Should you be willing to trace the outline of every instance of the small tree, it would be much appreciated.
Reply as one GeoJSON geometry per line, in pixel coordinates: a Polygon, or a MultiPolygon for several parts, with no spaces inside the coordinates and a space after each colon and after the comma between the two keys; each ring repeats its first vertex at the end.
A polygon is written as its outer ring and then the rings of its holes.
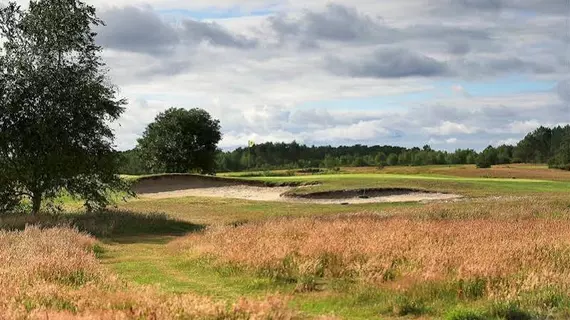
{"type": "Polygon", "coordinates": [[[31,200],[33,213],[39,213],[43,200],[56,197],[64,190],[85,200],[85,204],[88,209],[107,205],[109,201],[107,196],[110,189],[126,190],[127,186],[116,173],[117,163],[113,146],[114,135],[108,123],[117,119],[124,110],[125,101],[116,98],[116,91],[106,77],[100,55],[101,48],[95,44],[95,36],[92,27],[103,23],[96,17],[95,8],[77,0],[39,0],[30,2],[28,9],[22,10],[15,2],[0,8],[0,35],[3,41],[3,49],[0,53],[0,201],[0,210],[11,210],[25,197],[31,200]]]}
{"type": "Polygon", "coordinates": [[[364,167],[369,165],[364,159],[363,157],[359,156],[355,156],[353,161],[351,164],[352,167],[364,167]]]}
{"type": "Polygon", "coordinates": [[[154,122],[147,126],[142,138],[138,142],[141,155],[146,165],[152,172],[183,173],[195,171],[205,174],[210,174],[215,172],[217,145],[222,138],[219,121],[211,117],[209,113],[204,110],[196,108],[189,110],[178,108],[170,108],[156,117],[154,122]]]}
{"type": "Polygon", "coordinates": [[[398,165],[398,156],[395,154],[393,153],[389,155],[387,159],[387,164],[390,166],[394,166],[398,165]]]}
{"type": "Polygon", "coordinates": [[[330,169],[332,169],[338,166],[338,160],[334,157],[330,155],[327,154],[324,159],[323,161],[323,165],[327,168],[330,169]]]}
{"type": "Polygon", "coordinates": [[[554,157],[549,161],[549,165],[551,168],[555,168],[567,170],[570,170],[570,136],[567,136],[561,144],[554,157]]]}
{"type": "Polygon", "coordinates": [[[479,168],[491,168],[492,165],[497,164],[497,162],[498,156],[497,151],[494,147],[490,146],[489,146],[477,156],[476,162],[476,166],[479,168]]]}
{"type": "Polygon", "coordinates": [[[485,169],[493,167],[492,166],[492,164],[486,156],[482,153],[477,157],[476,164],[477,168],[481,169],[485,169]]]}
{"type": "Polygon", "coordinates": [[[384,152],[380,152],[375,156],[374,160],[376,165],[383,166],[385,166],[387,163],[387,157],[385,153],[384,152]]]}

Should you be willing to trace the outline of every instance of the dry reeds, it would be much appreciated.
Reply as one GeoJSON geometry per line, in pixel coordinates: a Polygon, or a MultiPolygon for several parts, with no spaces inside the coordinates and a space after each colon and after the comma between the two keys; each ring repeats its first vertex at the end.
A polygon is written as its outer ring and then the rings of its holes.
{"type": "Polygon", "coordinates": [[[488,295],[511,297],[522,292],[548,286],[555,286],[566,290],[570,284],[570,224],[565,220],[555,220],[531,218],[514,220],[486,219],[430,221],[400,218],[381,218],[371,215],[352,216],[321,219],[311,218],[289,219],[256,224],[212,229],[201,235],[192,235],[174,245],[215,257],[221,262],[239,265],[271,276],[299,278],[305,276],[358,278],[375,283],[400,281],[455,280],[484,279],[488,295]]]}
{"type": "Polygon", "coordinates": [[[0,319],[265,319],[269,316],[273,319],[292,319],[297,316],[287,308],[287,299],[280,297],[270,297],[262,301],[243,299],[232,305],[213,301],[207,298],[190,295],[171,296],[162,294],[150,288],[132,288],[121,282],[101,266],[95,255],[96,241],[91,237],[68,228],[41,229],[36,227],[29,227],[22,231],[10,232],[0,231],[0,319]]]}

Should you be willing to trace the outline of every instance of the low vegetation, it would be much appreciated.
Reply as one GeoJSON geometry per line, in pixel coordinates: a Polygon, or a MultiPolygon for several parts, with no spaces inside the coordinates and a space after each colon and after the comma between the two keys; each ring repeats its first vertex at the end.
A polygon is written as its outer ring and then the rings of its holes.
{"type": "Polygon", "coordinates": [[[191,318],[208,319],[262,319],[268,317],[275,319],[293,319],[299,316],[287,308],[287,299],[283,297],[271,296],[261,301],[244,299],[229,305],[191,294],[176,296],[167,296],[151,288],[140,287],[131,288],[117,278],[101,265],[97,257],[102,249],[95,239],[72,229],[64,228],[41,229],[36,227],[29,227],[22,231],[0,232],[0,263],[2,267],[0,274],[0,312],[5,319],[69,319],[73,318],[94,319],[187,319],[191,318]]]}
{"type": "Polygon", "coordinates": [[[476,202],[472,204],[435,205],[389,209],[384,212],[366,213],[313,218],[280,219],[242,225],[211,228],[202,234],[194,234],[171,243],[170,247],[191,256],[199,255],[204,258],[213,259],[216,266],[228,266],[280,281],[295,283],[295,292],[336,291],[360,295],[373,294],[375,303],[384,302],[384,307],[375,310],[388,316],[414,314],[461,319],[460,315],[477,314],[483,319],[519,319],[501,315],[512,311],[528,316],[564,318],[569,311],[567,297],[570,293],[570,230],[568,226],[569,204],[560,200],[533,200],[514,199],[507,201],[476,202]],[[452,311],[455,305],[470,305],[480,311],[452,311]]]}
{"type": "MultiPolygon", "coordinates": [[[[570,314],[570,262],[566,258],[570,253],[570,203],[567,197],[568,181],[520,179],[461,178],[441,175],[438,170],[480,171],[476,169],[437,167],[414,168],[400,167],[385,170],[420,170],[415,174],[367,174],[357,173],[305,175],[278,177],[249,177],[256,183],[276,183],[320,181],[322,185],[299,188],[297,192],[311,192],[321,189],[400,185],[412,187],[454,190],[470,197],[459,201],[422,204],[366,204],[349,206],[277,203],[215,198],[134,199],[110,211],[53,213],[30,216],[4,214],[0,218],[0,228],[4,230],[0,239],[0,263],[6,266],[0,279],[6,289],[1,306],[9,318],[31,318],[164,319],[178,318],[233,319],[286,319],[324,316],[354,319],[420,317],[430,319],[499,319],[564,318],[570,314]]],[[[511,173],[544,172],[545,168],[516,166],[511,173]]]]}
{"type": "Polygon", "coordinates": [[[373,283],[400,281],[407,283],[447,279],[451,281],[474,281],[478,279],[485,283],[485,291],[489,296],[511,298],[518,296],[524,292],[548,287],[563,290],[570,284],[570,263],[566,259],[570,250],[570,227],[558,220],[547,221],[532,219],[513,221],[482,219],[467,221],[460,220],[422,221],[394,218],[387,219],[367,214],[361,215],[323,219],[310,218],[279,221],[213,229],[202,235],[191,236],[181,243],[193,250],[216,257],[221,261],[251,268],[258,272],[281,278],[291,278],[297,280],[307,277],[338,278],[354,278],[373,283]]]}

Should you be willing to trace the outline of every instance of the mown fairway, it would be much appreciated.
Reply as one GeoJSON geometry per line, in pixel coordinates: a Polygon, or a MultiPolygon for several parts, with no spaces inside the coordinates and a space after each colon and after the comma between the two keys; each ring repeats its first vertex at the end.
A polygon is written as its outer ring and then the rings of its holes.
{"type": "MultiPolygon", "coordinates": [[[[354,169],[335,174],[242,178],[277,184],[296,182],[320,184],[295,188],[288,192],[305,194],[317,191],[369,188],[406,188],[454,193],[465,197],[458,201],[423,203],[337,205],[279,202],[261,202],[222,198],[134,199],[119,205],[119,211],[91,215],[73,214],[40,217],[31,222],[49,226],[63,220],[95,235],[100,242],[97,256],[104,269],[130,284],[125,294],[136,300],[141,298],[135,293],[151,286],[153,295],[143,294],[145,301],[157,295],[167,300],[179,295],[208,299],[201,305],[232,305],[244,298],[259,302],[247,302],[247,311],[240,317],[302,318],[324,316],[352,319],[396,319],[400,318],[447,319],[499,319],[566,318],[570,313],[570,180],[562,172],[536,167],[517,166],[513,168],[495,168],[455,177],[454,172],[475,169],[452,167],[393,168],[389,171],[370,169],[354,169]]],[[[18,218],[3,218],[4,226],[20,227],[26,222],[18,218]]],[[[97,292],[96,310],[106,310],[104,299],[115,299],[97,292]]],[[[63,295],[64,310],[82,310],[70,297],[68,302],[63,295]]],[[[166,315],[175,314],[168,301],[158,307],[166,315]]],[[[207,318],[216,313],[193,310],[193,316],[207,318]]],[[[137,302],[144,311],[154,307],[147,302],[137,302]]],[[[66,205],[73,207],[72,200],[66,199],[66,205]]],[[[220,317],[235,317],[231,312],[220,317]]]]}

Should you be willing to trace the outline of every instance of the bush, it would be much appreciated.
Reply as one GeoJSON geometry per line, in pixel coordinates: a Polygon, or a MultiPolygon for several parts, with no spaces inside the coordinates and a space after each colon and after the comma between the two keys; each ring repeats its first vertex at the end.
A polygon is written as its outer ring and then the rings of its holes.
{"type": "Polygon", "coordinates": [[[406,296],[398,296],[395,301],[393,307],[393,313],[398,316],[404,316],[411,315],[418,316],[427,313],[427,308],[424,302],[418,299],[414,299],[406,296]]]}
{"type": "Polygon", "coordinates": [[[387,159],[387,165],[390,166],[394,166],[398,165],[398,157],[397,155],[392,153],[392,154],[389,155],[387,159]]]}
{"type": "Polygon", "coordinates": [[[491,315],[502,319],[509,320],[529,320],[533,319],[532,315],[528,312],[521,309],[517,304],[513,303],[499,303],[494,305],[491,309],[491,315]]]}
{"type": "Polygon", "coordinates": [[[0,214],[5,213],[17,211],[18,210],[16,210],[20,202],[20,199],[16,196],[9,190],[4,190],[0,185],[0,214]]]}
{"type": "Polygon", "coordinates": [[[477,311],[466,309],[455,309],[448,313],[445,317],[446,320],[482,320],[489,319],[477,311]]]}
{"type": "Polygon", "coordinates": [[[476,166],[481,169],[490,168],[492,167],[492,164],[487,157],[484,156],[486,155],[479,155],[476,161],[476,166]]]}

